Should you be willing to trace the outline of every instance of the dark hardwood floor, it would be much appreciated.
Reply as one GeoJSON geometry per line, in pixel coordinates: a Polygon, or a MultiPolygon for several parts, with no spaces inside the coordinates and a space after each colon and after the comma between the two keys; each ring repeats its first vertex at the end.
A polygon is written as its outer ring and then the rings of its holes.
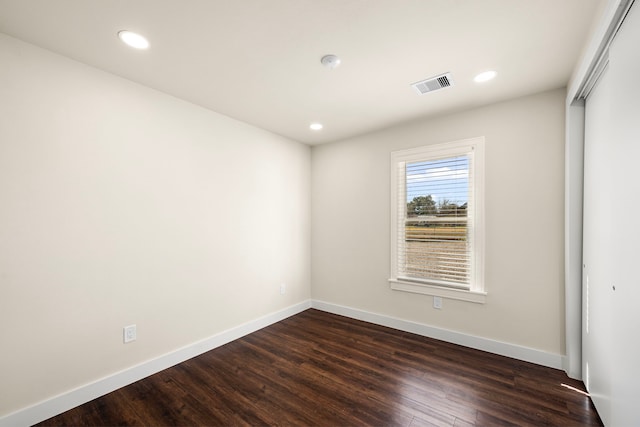
{"type": "Polygon", "coordinates": [[[602,425],[588,396],[567,386],[584,391],[583,383],[568,378],[563,372],[311,309],[45,421],[42,426],[99,426],[132,425],[156,426],[271,425],[312,426],[597,426],[602,425]]]}

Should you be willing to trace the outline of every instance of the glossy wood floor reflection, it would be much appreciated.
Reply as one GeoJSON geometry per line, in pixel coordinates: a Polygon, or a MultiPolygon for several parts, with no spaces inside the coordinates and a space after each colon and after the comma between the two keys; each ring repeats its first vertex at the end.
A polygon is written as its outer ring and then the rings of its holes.
{"type": "Polygon", "coordinates": [[[583,383],[567,378],[563,372],[311,309],[43,422],[47,426],[110,426],[114,425],[175,426],[252,425],[335,426],[602,426],[588,396],[567,386],[583,391],[583,383]]]}

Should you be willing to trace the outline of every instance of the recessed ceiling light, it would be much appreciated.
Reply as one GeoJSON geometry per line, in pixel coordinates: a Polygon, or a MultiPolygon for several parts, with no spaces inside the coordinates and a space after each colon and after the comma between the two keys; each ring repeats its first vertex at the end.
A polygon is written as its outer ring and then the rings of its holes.
{"type": "Polygon", "coordinates": [[[131,47],[138,49],[146,49],[149,47],[149,43],[146,38],[136,33],[127,30],[123,30],[118,32],[118,36],[123,42],[131,47]]]}
{"type": "Polygon", "coordinates": [[[497,74],[496,71],[491,70],[480,73],[474,77],[474,82],[480,83],[488,81],[496,77],[497,74]]]}
{"type": "Polygon", "coordinates": [[[313,123],[309,126],[311,130],[318,131],[322,129],[323,129],[323,125],[320,123],[313,123]]]}

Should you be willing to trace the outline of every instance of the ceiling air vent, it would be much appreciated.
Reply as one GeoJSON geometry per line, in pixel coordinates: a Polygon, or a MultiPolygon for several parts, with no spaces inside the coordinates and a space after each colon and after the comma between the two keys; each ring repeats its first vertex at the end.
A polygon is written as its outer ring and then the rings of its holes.
{"type": "Polygon", "coordinates": [[[452,80],[451,73],[446,73],[421,81],[417,82],[411,85],[415,88],[418,93],[422,95],[426,93],[431,92],[448,87],[453,86],[453,82],[452,80]]]}

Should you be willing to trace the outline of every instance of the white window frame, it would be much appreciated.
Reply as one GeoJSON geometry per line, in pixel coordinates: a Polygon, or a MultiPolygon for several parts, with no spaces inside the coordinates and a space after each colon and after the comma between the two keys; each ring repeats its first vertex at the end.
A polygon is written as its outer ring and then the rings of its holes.
{"type": "Polygon", "coordinates": [[[391,225],[390,245],[391,267],[390,287],[394,290],[423,294],[478,303],[486,303],[486,295],[484,281],[484,239],[485,235],[484,216],[484,136],[468,139],[425,146],[412,149],[391,152],[391,197],[390,201],[391,225]],[[472,223],[473,232],[472,247],[470,289],[464,289],[404,279],[398,276],[398,247],[399,239],[404,239],[404,226],[400,224],[399,211],[404,212],[406,208],[406,178],[405,163],[435,160],[460,155],[470,155],[472,159],[470,163],[470,190],[474,193],[467,214],[472,223]]]}

